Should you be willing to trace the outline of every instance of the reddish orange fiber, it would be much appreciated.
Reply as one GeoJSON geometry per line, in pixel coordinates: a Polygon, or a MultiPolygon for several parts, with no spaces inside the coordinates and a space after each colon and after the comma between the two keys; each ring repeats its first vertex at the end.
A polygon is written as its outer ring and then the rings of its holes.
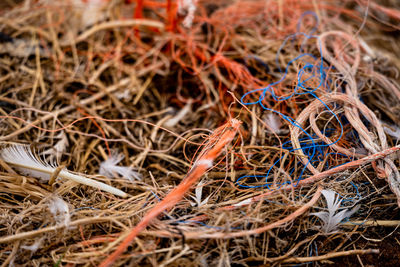
{"type": "MultiPolygon", "coordinates": [[[[208,150],[202,152],[190,171],[180,184],[174,189],[160,202],[156,204],[130,232],[128,235],[111,255],[106,258],[99,266],[102,267],[111,266],[129,246],[138,234],[148,226],[150,222],[164,211],[173,207],[180,201],[195,182],[212,166],[212,162],[219,156],[225,146],[229,144],[234,138],[240,126],[241,121],[232,118],[229,122],[215,130],[214,134],[220,134],[217,142],[208,150]]],[[[210,138],[211,142],[214,139],[214,138],[210,138]]]]}

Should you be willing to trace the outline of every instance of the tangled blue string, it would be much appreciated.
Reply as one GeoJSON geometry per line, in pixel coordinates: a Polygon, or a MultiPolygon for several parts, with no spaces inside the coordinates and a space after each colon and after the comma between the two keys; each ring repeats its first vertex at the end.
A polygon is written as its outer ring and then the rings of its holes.
{"type": "MultiPolygon", "coordinates": [[[[317,30],[319,23],[317,15],[312,10],[304,13],[300,18],[297,25],[297,32],[285,38],[276,55],[276,64],[279,71],[282,75],[278,81],[274,82],[263,88],[251,90],[243,95],[240,101],[245,105],[259,105],[265,110],[276,114],[288,122],[294,127],[300,128],[301,133],[304,137],[299,139],[300,144],[300,148],[294,148],[292,142],[288,141],[282,144],[282,148],[292,152],[301,149],[308,159],[307,163],[303,166],[298,177],[295,181],[295,187],[301,181],[308,164],[322,161],[326,157],[333,154],[346,157],[348,156],[338,153],[327,153],[327,148],[332,145],[337,143],[343,136],[343,124],[339,118],[328,105],[323,102],[316,94],[316,91],[322,87],[327,87],[330,81],[325,71],[329,68],[324,65],[324,60],[321,49],[321,42],[318,36],[312,34],[317,30]],[[262,102],[269,95],[275,102],[286,101],[296,96],[308,95],[321,102],[325,109],[332,114],[339,125],[340,129],[340,135],[334,142],[328,144],[318,139],[317,135],[308,133],[296,120],[280,112],[267,107],[262,102]],[[298,62],[303,63],[301,68],[297,74],[297,83],[291,94],[284,96],[280,96],[276,94],[274,87],[283,82],[287,77],[290,67],[298,62]],[[288,42],[293,42],[300,38],[304,38],[300,50],[301,54],[288,62],[284,70],[281,69],[279,62],[279,57],[288,42]],[[316,22],[314,26],[309,33],[300,32],[301,23],[305,16],[313,16],[316,22]],[[304,53],[304,46],[311,40],[316,40],[318,45],[319,57],[309,53],[304,53]],[[311,86],[311,81],[318,81],[318,86],[311,86]],[[254,99],[254,95],[259,95],[258,99],[251,101],[250,96],[254,99]],[[309,76],[307,79],[305,73],[309,76]]],[[[246,175],[242,176],[236,180],[236,184],[240,187],[245,188],[266,188],[270,189],[272,182],[268,182],[272,169],[282,160],[284,156],[282,156],[274,162],[265,175],[246,175]],[[252,179],[257,181],[264,179],[264,183],[260,185],[245,185],[242,181],[252,179]]],[[[322,133],[328,136],[334,131],[327,129],[322,133]]],[[[285,182],[277,183],[278,188],[291,182],[287,181],[285,182]]],[[[292,168],[289,173],[290,175],[294,172],[295,168],[292,168]]],[[[329,163],[327,162],[325,167],[330,168],[329,163]]]]}

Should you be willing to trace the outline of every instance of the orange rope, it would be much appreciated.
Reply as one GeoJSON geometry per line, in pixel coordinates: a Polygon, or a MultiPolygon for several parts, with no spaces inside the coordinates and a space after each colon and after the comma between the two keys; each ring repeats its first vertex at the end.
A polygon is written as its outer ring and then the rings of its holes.
{"type": "Polygon", "coordinates": [[[213,162],[222,151],[224,147],[232,141],[240,127],[241,121],[234,119],[232,119],[224,125],[218,128],[211,137],[210,140],[212,141],[216,135],[220,135],[218,141],[212,147],[200,154],[199,158],[182,182],[165,197],[162,201],[157,203],[130,232],[117,249],[100,264],[101,267],[111,266],[129,246],[139,233],[147,227],[152,220],[166,210],[175,206],[184,196],[191,187],[207,170],[213,166],[213,162]]]}

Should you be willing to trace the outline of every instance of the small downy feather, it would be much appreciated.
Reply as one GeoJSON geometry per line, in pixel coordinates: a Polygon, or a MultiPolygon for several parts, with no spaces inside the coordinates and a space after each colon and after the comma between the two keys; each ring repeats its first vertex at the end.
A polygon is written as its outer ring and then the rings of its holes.
{"type": "Polygon", "coordinates": [[[384,124],[383,127],[384,131],[389,135],[397,139],[398,140],[400,140],[400,128],[398,126],[394,125],[392,125],[384,124]]]}
{"type": "Polygon", "coordinates": [[[130,181],[139,180],[143,179],[142,178],[141,174],[133,170],[132,167],[121,166],[117,166],[117,164],[121,162],[124,158],[124,154],[113,153],[107,160],[103,161],[100,165],[100,170],[99,172],[100,174],[109,178],[114,178],[116,174],[130,181]]]}
{"type": "Polygon", "coordinates": [[[327,207],[328,211],[323,211],[309,214],[319,217],[322,221],[321,229],[325,234],[335,233],[337,230],[341,221],[351,216],[358,210],[359,206],[354,207],[352,210],[344,209],[338,212],[338,210],[342,201],[339,196],[335,191],[329,190],[323,190],[322,193],[327,203],[327,207]]]}
{"type": "Polygon", "coordinates": [[[49,155],[49,159],[52,160],[57,159],[55,160],[60,161],[62,155],[66,150],[69,145],[68,139],[66,135],[62,130],[61,133],[54,138],[60,139],[54,146],[49,149],[48,149],[41,154],[44,155],[49,155]]]}
{"type": "Polygon", "coordinates": [[[43,236],[42,238],[35,240],[33,244],[29,245],[22,245],[21,248],[25,250],[27,250],[31,252],[31,256],[32,255],[41,247],[44,240],[43,236]]]}
{"type": "Polygon", "coordinates": [[[179,0],[178,3],[178,13],[181,15],[186,15],[184,19],[182,24],[187,28],[189,28],[193,25],[192,24],[194,17],[195,12],[197,8],[196,5],[198,0],[179,0]]]}
{"type": "Polygon", "coordinates": [[[57,224],[62,224],[68,227],[70,223],[70,214],[68,204],[61,198],[57,196],[53,196],[50,200],[48,204],[49,209],[53,216],[56,221],[57,224]]]}
{"type": "Polygon", "coordinates": [[[192,101],[190,101],[172,118],[171,118],[164,123],[164,126],[170,128],[174,127],[177,124],[190,112],[191,112],[191,109],[192,101]]]}
{"type": "Polygon", "coordinates": [[[264,121],[270,128],[272,131],[278,134],[282,133],[283,132],[281,128],[282,126],[282,124],[279,116],[274,113],[268,113],[265,118],[264,121]]]}
{"type": "Polygon", "coordinates": [[[211,195],[207,196],[202,202],[201,198],[202,200],[202,194],[204,182],[202,180],[197,186],[195,190],[195,195],[196,197],[191,196],[195,201],[196,202],[192,202],[190,201],[191,206],[195,206],[200,207],[206,204],[207,204],[208,201],[211,195]]]}
{"type": "MultiPolygon", "coordinates": [[[[29,146],[20,144],[13,144],[15,145],[10,145],[0,150],[0,159],[9,164],[26,176],[30,176],[41,179],[41,180],[48,181],[53,173],[55,172],[58,166],[54,163],[49,163],[45,162],[41,159],[31,150],[29,146]]],[[[90,186],[122,197],[126,197],[128,195],[126,193],[118,189],[103,183],[84,177],[80,175],[74,174],[67,170],[64,169],[59,172],[58,177],[72,180],[76,182],[90,186]]]]}
{"type": "Polygon", "coordinates": [[[79,0],[73,0],[72,2],[73,6],[75,9],[75,13],[80,14],[81,14],[80,28],[81,30],[85,28],[93,25],[103,20],[107,17],[105,10],[106,9],[107,1],[99,0],[89,0],[85,1],[79,0]]]}

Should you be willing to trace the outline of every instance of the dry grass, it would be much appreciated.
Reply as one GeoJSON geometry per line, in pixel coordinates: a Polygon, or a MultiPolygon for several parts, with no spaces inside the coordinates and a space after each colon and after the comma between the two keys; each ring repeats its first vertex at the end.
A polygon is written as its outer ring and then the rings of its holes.
{"type": "MultiPolygon", "coordinates": [[[[222,135],[213,140],[220,126],[234,117],[243,122],[235,138],[220,148],[222,153],[183,199],[154,217],[116,261],[114,265],[167,266],[294,265],[300,263],[329,263],[340,257],[355,255],[358,262],[370,262],[361,255],[381,253],[374,244],[393,235],[392,227],[398,227],[398,202],[400,198],[398,137],[393,134],[400,123],[400,102],[398,40],[399,4],[395,1],[306,1],[281,0],[277,1],[198,1],[196,15],[190,29],[181,26],[186,14],[177,14],[176,1],[104,1],[100,11],[91,10],[92,17],[73,4],[81,1],[7,1],[0,5],[0,139],[3,147],[13,143],[29,144],[47,161],[57,161],[59,165],[122,190],[130,196],[124,199],[62,178],[48,183],[24,174],[0,160],[0,259],[2,265],[43,266],[97,266],[113,252],[145,215],[181,183],[211,143],[218,144],[222,135]],[[249,94],[244,101],[259,103],[245,106],[239,100],[245,93],[277,81],[282,75],[277,64],[284,68],[289,61],[306,53],[317,58],[322,50],[327,83],[312,94],[295,95],[285,101],[276,101],[269,91],[261,102],[258,93],[249,94]],[[308,213],[326,208],[325,200],[320,197],[322,188],[335,190],[343,198],[342,209],[360,205],[360,209],[334,233],[322,233],[318,227],[322,223],[308,213]],[[112,178],[99,175],[101,163],[114,154],[125,156],[118,164],[140,174],[141,178],[130,181],[116,174],[112,178]],[[285,37],[297,31],[310,32],[315,24],[315,17],[306,16],[297,24],[303,13],[310,10],[319,16],[319,25],[314,33],[320,39],[299,37],[284,43],[285,37]],[[315,142],[331,145],[322,149],[321,157],[309,163],[310,149],[305,148],[305,132],[313,136],[315,142]],[[70,218],[67,224],[49,210],[56,197],[62,199],[66,204],[70,218]],[[295,125],[279,117],[278,126],[271,125],[270,111],[263,109],[260,104],[296,120],[295,125]],[[134,10],[138,2],[145,5],[141,13],[134,10]],[[339,141],[341,127],[336,118],[342,122],[343,133],[339,141]],[[267,187],[264,177],[270,168],[267,187]]],[[[273,87],[277,98],[291,94],[306,63],[298,61],[288,67],[286,79],[273,87]]],[[[310,79],[307,83],[308,88],[318,88],[318,80],[310,79]]],[[[312,75],[304,73],[303,80],[312,75]]]]}

